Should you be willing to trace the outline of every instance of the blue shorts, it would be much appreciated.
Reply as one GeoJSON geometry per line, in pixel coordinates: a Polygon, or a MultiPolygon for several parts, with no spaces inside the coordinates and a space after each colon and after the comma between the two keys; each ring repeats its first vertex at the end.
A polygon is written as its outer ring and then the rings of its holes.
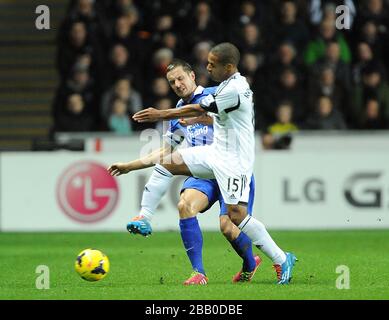
{"type": "MultiPolygon", "coordinates": [[[[185,181],[181,189],[181,193],[187,189],[194,189],[199,191],[206,195],[209,203],[208,207],[201,211],[201,213],[206,211],[213,206],[216,201],[219,201],[220,207],[220,215],[227,215],[227,208],[225,204],[217,183],[216,179],[203,179],[192,177],[188,177],[185,181]]],[[[249,201],[247,205],[247,211],[249,215],[252,215],[252,211],[254,202],[255,188],[255,180],[253,175],[250,182],[250,188],[249,201]]]]}

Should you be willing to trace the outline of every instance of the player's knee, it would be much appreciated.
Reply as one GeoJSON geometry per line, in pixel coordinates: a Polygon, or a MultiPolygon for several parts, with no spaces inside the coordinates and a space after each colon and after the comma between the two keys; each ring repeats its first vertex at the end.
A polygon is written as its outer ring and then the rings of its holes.
{"type": "Polygon", "coordinates": [[[231,221],[237,226],[239,225],[244,218],[245,214],[238,208],[240,207],[229,207],[228,210],[228,215],[231,221]]]}
{"type": "Polygon", "coordinates": [[[228,217],[229,216],[225,216],[220,218],[220,230],[224,236],[228,239],[229,239],[232,237],[233,225],[231,221],[228,217]]]}
{"type": "Polygon", "coordinates": [[[188,201],[184,199],[180,199],[180,200],[177,205],[180,217],[181,218],[187,218],[191,217],[196,216],[197,212],[196,213],[192,205],[188,201]]]}
{"type": "Polygon", "coordinates": [[[177,205],[178,210],[181,217],[187,210],[187,205],[185,200],[184,199],[180,199],[180,200],[177,205]]]}
{"type": "Polygon", "coordinates": [[[222,218],[221,216],[220,221],[220,230],[224,235],[227,231],[228,233],[228,223],[224,217],[222,218]]]}

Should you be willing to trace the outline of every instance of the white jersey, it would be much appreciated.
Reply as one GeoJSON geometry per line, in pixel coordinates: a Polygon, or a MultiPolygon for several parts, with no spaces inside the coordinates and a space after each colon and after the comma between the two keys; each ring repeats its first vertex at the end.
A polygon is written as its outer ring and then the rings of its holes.
{"type": "Polygon", "coordinates": [[[254,122],[253,94],[246,79],[237,72],[219,85],[215,93],[204,98],[200,103],[201,107],[206,110],[215,114],[214,119],[214,141],[212,147],[216,161],[223,166],[230,167],[233,171],[237,170],[246,173],[251,173],[253,169],[255,153],[254,122]]]}

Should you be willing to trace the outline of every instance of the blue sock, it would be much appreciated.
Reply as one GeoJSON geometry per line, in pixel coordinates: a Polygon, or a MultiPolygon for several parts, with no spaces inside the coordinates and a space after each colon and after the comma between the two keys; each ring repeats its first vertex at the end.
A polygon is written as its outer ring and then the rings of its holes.
{"type": "Polygon", "coordinates": [[[240,232],[239,236],[234,240],[230,242],[232,246],[237,253],[243,260],[243,271],[247,271],[250,272],[254,270],[256,265],[252,250],[252,244],[251,240],[244,232],[240,232]]]}
{"type": "Polygon", "coordinates": [[[181,237],[188,256],[191,262],[193,269],[205,275],[202,259],[202,253],[203,239],[201,230],[196,217],[193,217],[185,219],[181,219],[179,224],[181,232],[181,237]]]}

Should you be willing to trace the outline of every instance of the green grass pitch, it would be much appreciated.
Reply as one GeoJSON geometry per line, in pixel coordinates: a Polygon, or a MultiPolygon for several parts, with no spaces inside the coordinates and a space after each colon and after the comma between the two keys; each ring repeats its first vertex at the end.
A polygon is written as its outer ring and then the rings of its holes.
{"type": "Polygon", "coordinates": [[[123,233],[0,233],[0,299],[124,299],[137,300],[158,299],[162,300],[197,299],[257,300],[264,299],[389,299],[389,231],[275,231],[270,233],[283,250],[292,250],[300,260],[296,264],[292,283],[288,286],[275,286],[275,273],[268,258],[261,254],[263,262],[251,283],[231,284],[231,276],[240,269],[241,261],[221,234],[216,232],[204,232],[204,262],[209,280],[208,286],[185,287],[181,284],[191,273],[190,265],[182,245],[179,232],[156,232],[148,238],[123,233]],[[74,262],[78,253],[88,247],[98,248],[107,254],[110,260],[111,268],[107,277],[99,282],[92,283],[82,280],[74,270],[74,262]],[[35,285],[36,278],[40,275],[35,272],[37,265],[48,265],[50,272],[50,290],[38,290],[35,285]],[[335,273],[338,265],[347,265],[350,271],[350,289],[336,289],[336,278],[342,275],[335,273]]]}

